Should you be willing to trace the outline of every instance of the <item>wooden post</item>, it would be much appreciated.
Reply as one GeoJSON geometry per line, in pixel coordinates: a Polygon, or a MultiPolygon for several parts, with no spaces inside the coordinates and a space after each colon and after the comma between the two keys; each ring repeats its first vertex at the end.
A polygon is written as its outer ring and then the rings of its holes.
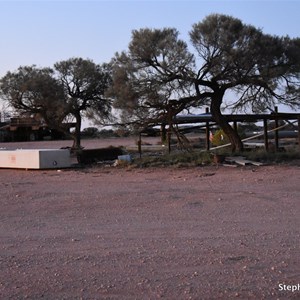
{"type": "Polygon", "coordinates": [[[233,127],[236,133],[238,133],[237,121],[234,121],[233,123],[233,127]]]}
{"type": "Polygon", "coordinates": [[[209,151],[210,147],[210,127],[209,122],[206,122],[206,150],[209,151]]]}
{"type": "MultiPolygon", "coordinates": [[[[209,151],[210,147],[210,127],[209,122],[206,122],[206,150],[209,151]]],[[[210,113],[209,112],[209,108],[206,108],[206,114],[210,113]]]]}
{"type": "MultiPolygon", "coordinates": [[[[237,135],[239,135],[238,132],[238,130],[237,121],[233,121],[233,128],[237,135]]],[[[243,142],[242,141],[242,143],[243,143],[243,142]]]]}
{"type": "MultiPolygon", "coordinates": [[[[275,142],[275,150],[278,151],[279,149],[279,135],[278,130],[275,130],[274,134],[275,142]]],[[[278,128],[279,124],[277,116],[278,112],[278,108],[276,105],[275,110],[275,128],[278,128]]]]}
{"type": "Polygon", "coordinates": [[[167,134],[168,138],[168,154],[172,153],[171,152],[171,131],[170,128],[167,134]]]}
{"type": "Polygon", "coordinates": [[[141,149],[142,141],[142,137],[141,139],[142,134],[140,132],[139,136],[138,145],[138,150],[140,158],[141,158],[142,154],[142,147],[141,149]]]}
{"type": "Polygon", "coordinates": [[[168,111],[167,113],[168,117],[168,127],[169,125],[167,134],[168,140],[168,152],[170,155],[171,151],[171,138],[173,121],[172,118],[172,100],[169,100],[168,105],[168,109],[167,107],[168,111]]]}
{"type": "Polygon", "coordinates": [[[268,148],[268,132],[267,119],[265,119],[263,120],[264,130],[264,141],[265,149],[268,153],[269,146],[268,148]]]}

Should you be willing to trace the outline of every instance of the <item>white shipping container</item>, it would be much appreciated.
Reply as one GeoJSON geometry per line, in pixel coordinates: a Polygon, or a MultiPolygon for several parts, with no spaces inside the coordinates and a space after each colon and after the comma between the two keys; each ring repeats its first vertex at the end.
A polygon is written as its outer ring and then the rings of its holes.
{"type": "Polygon", "coordinates": [[[68,149],[19,149],[15,150],[0,150],[0,168],[11,168],[34,169],[47,169],[66,168],[71,166],[70,153],[68,149]]]}

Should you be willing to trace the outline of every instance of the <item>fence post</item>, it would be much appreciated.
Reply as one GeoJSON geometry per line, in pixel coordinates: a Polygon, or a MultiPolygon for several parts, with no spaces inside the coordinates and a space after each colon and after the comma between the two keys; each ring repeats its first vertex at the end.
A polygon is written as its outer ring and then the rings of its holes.
{"type": "MultiPolygon", "coordinates": [[[[209,151],[210,147],[210,127],[209,122],[210,121],[206,122],[206,150],[209,151]]],[[[209,114],[209,108],[206,108],[206,114],[209,114]]]]}
{"type": "MultiPolygon", "coordinates": [[[[275,142],[275,150],[278,151],[279,149],[279,134],[278,130],[275,130],[274,134],[275,142]]],[[[279,124],[278,119],[278,108],[279,107],[275,106],[275,128],[278,128],[279,124]]]]}
{"type": "Polygon", "coordinates": [[[139,157],[141,158],[142,156],[142,146],[141,148],[142,142],[142,134],[140,131],[139,135],[138,146],[139,157]]]}
{"type": "Polygon", "coordinates": [[[269,146],[268,148],[268,132],[267,119],[263,119],[264,131],[264,141],[265,149],[268,153],[269,146]]]}

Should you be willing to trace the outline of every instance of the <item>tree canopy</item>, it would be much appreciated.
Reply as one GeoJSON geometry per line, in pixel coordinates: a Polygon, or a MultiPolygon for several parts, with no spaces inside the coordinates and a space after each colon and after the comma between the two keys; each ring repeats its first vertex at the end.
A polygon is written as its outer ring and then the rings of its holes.
{"type": "Polygon", "coordinates": [[[53,70],[49,68],[38,68],[35,66],[27,66],[23,67],[19,67],[16,72],[9,72],[0,80],[1,88],[1,93],[11,106],[21,113],[27,113],[38,114],[43,117],[46,123],[51,127],[57,129],[68,114],[68,104],[62,86],[58,80],[53,77],[53,70]]]}
{"type": "Polygon", "coordinates": [[[143,120],[161,120],[166,117],[168,105],[172,107],[174,114],[191,107],[198,108],[205,104],[210,105],[212,115],[228,137],[232,145],[232,150],[242,150],[243,146],[239,136],[223,117],[221,110],[225,93],[229,91],[235,93],[236,98],[232,105],[232,109],[244,109],[249,108],[253,111],[262,111],[267,107],[280,103],[294,107],[299,107],[300,39],[292,39],[287,36],[283,37],[271,36],[252,26],[244,24],[238,19],[225,15],[211,14],[202,21],[193,25],[190,35],[193,52],[188,49],[188,45],[178,37],[178,31],[172,28],[158,29],[142,29],[138,31],[133,31],[132,38],[127,51],[116,55],[112,62],[114,67],[113,82],[110,92],[116,99],[115,105],[124,109],[126,115],[132,115],[143,120]]]}
{"type": "Polygon", "coordinates": [[[186,43],[178,39],[178,30],[167,28],[162,30],[143,29],[138,31],[134,30],[132,36],[132,40],[129,46],[129,51],[119,54],[112,60],[113,70],[113,83],[110,90],[110,94],[115,100],[114,104],[116,108],[122,108],[122,113],[123,121],[135,122],[139,124],[143,124],[165,120],[170,100],[174,100],[181,99],[184,103],[184,97],[188,97],[190,101],[185,101],[185,107],[192,105],[192,98],[190,87],[190,83],[183,78],[183,74],[191,69],[194,63],[193,56],[188,52],[186,43]]]}
{"type": "Polygon", "coordinates": [[[92,111],[96,111],[96,114],[102,118],[108,118],[110,113],[111,104],[109,100],[103,96],[110,83],[110,74],[106,64],[101,65],[97,65],[91,60],[79,58],[71,58],[71,59],[59,62],[54,65],[56,72],[56,76],[62,84],[68,104],[68,111],[76,119],[75,136],[75,141],[74,148],[80,148],[80,133],[83,113],[87,116],[91,116],[92,111]]]}
{"type": "Polygon", "coordinates": [[[15,72],[9,72],[1,79],[0,84],[1,92],[12,107],[21,112],[39,113],[50,127],[66,132],[66,128],[63,123],[66,117],[70,116],[75,119],[75,132],[73,136],[74,142],[73,148],[80,148],[80,138],[81,124],[83,115],[90,116],[92,111],[97,110],[96,114],[103,119],[109,116],[111,104],[110,101],[104,98],[104,93],[110,82],[110,74],[107,69],[106,65],[97,65],[90,60],[79,58],[72,58],[68,60],[59,62],[54,65],[54,69],[48,68],[44,68],[40,69],[35,66],[29,66],[21,67],[15,72]]]}

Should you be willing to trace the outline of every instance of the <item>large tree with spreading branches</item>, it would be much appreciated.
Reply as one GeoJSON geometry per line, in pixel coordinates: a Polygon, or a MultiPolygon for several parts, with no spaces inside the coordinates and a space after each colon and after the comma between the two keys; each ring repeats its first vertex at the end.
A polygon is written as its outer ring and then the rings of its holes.
{"type": "Polygon", "coordinates": [[[252,26],[244,24],[238,19],[224,15],[214,14],[206,17],[203,21],[193,25],[190,35],[193,52],[188,49],[188,45],[179,38],[177,30],[168,28],[164,29],[143,29],[133,31],[128,51],[116,55],[112,61],[114,69],[113,76],[113,83],[109,93],[115,98],[115,105],[123,110],[123,116],[130,116],[132,120],[144,123],[156,121],[160,122],[168,117],[171,111],[174,115],[186,109],[193,107],[198,108],[204,105],[210,105],[212,116],[228,137],[231,143],[233,151],[244,149],[240,138],[233,128],[227,122],[222,113],[222,108],[226,93],[230,92],[235,95],[236,99],[232,105],[233,109],[245,109],[249,108],[253,111],[262,111],[268,106],[273,106],[278,103],[284,104],[292,107],[299,107],[300,40],[287,37],[271,36],[252,26]]]}
{"type": "Polygon", "coordinates": [[[122,122],[129,124],[133,124],[139,127],[145,127],[150,124],[154,124],[158,122],[164,124],[168,123],[171,111],[173,115],[181,111],[183,107],[187,108],[197,104],[192,100],[197,100],[194,96],[189,82],[182,78],[183,73],[193,68],[194,62],[193,56],[188,52],[186,43],[178,39],[178,30],[167,28],[162,30],[157,30],[145,29],[133,31],[133,35],[132,40],[129,46],[129,51],[117,54],[112,61],[113,69],[113,84],[109,91],[110,96],[115,99],[114,106],[121,109],[122,122]],[[170,105],[176,100],[176,110],[174,105],[170,105]],[[178,99],[180,99],[181,104],[179,105],[178,99]],[[181,77],[176,78],[179,73],[181,77]]]}
{"type": "Polygon", "coordinates": [[[84,115],[89,117],[94,115],[93,111],[96,111],[97,116],[103,118],[101,119],[109,118],[111,106],[111,103],[109,99],[104,97],[105,92],[111,81],[109,69],[106,64],[100,65],[95,64],[94,62],[88,59],[76,58],[72,58],[65,61],[58,62],[54,66],[56,73],[56,78],[61,82],[67,99],[69,112],[75,119],[75,123],[74,148],[80,148],[81,144],[81,136],[80,134],[81,130],[82,118],[84,115]]]}
{"type": "Polygon", "coordinates": [[[19,112],[24,112],[38,114],[44,119],[48,126],[69,134],[68,128],[64,123],[67,117],[70,120],[75,120],[75,132],[70,136],[74,139],[73,148],[78,149],[81,147],[81,125],[83,116],[90,117],[96,115],[102,119],[109,117],[111,105],[110,101],[103,96],[110,83],[110,73],[106,64],[98,65],[88,59],[76,58],[72,58],[68,60],[59,62],[55,64],[54,69],[48,68],[38,68],[35,66],[30,66],[20,67],[16,72],[8,72],[0,81],[0,87],[3,97],[8,101],[11,106],[19,112]]]}
{"type": "Polygon", "coordinates": [[[46,123],[52,128],[66,133],[66,128],[62,125],[64,120],[68,114],[68,105],[63,88],[59,80],[53,77],[54,71],[49,68],[38,68],[34,66],[20,66],[16,72],[8,72],[0,81],[0,88],[1,94],[4,100],[7,100],[8,104],[20,114],[27,113],[38,115],[43,118],[46,123]]]}

